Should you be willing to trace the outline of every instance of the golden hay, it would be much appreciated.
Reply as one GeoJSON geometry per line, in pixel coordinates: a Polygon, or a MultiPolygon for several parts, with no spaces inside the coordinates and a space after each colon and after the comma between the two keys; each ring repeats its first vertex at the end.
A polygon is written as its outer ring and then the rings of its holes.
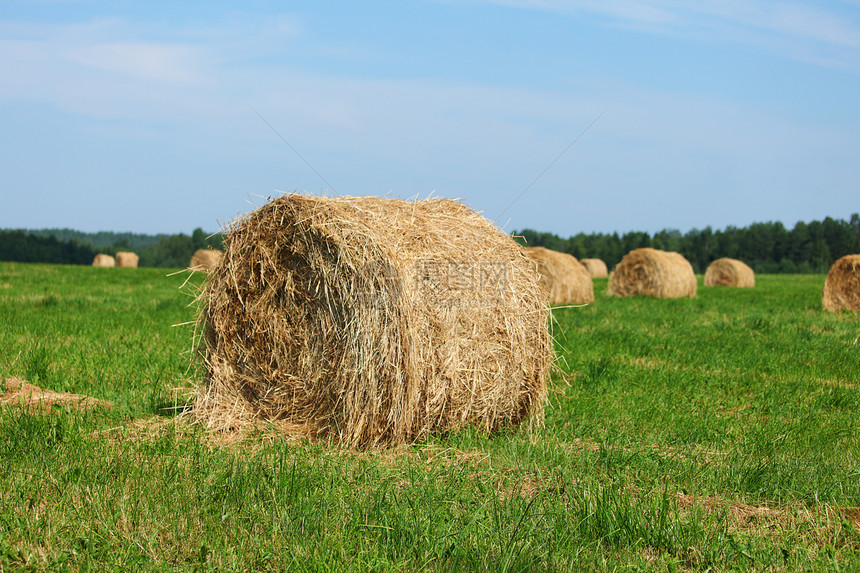
{"type": "Polygon", "coordinates": [[[860,311],[860,254],[849,254],[838,259],[830,268],[826,278],[822,293],[822,303],[825,310],[832,311],[847,310],[860,311]]]}
{"type": "Polygon", "coordinates": [[[680,253],[668,252],[650,248],[640,248],[629,252],[616,266],[609,278],[608,294],[621,297],[640,295],[662,298],[695,297],[697,288],[697,281],[691,265],[680,253]]]}
{"type": "Polygon", "coordinates": [[[585,258],[580,261],[587,270],[592,278],[606,278],[608,275],[608,270],[604,261],[600,259],[590,258],[585,258]]]}
{"type": "Polygon", "coordinates": [[[120,252],[122,251],[116,253],[116,267],[138,268],[139,256],[132,252],[120,252]]]}
{"type": "Polygon", "coordinates": [[[106,409],[110,409],[114,406],[110,401],[98,399],[76,394],[66,393],[58,393],[50,390],[46,390],[14,377],[5,379],[3,392],[0,396],[0,406],[21,406],[45,409],[55,404],[77,409],[81,409],[97,407],[106,409]]]}
{"type": "Polygon", "coordinates": [[[98,253],[95,257],[93,261],[92,266],[97,267],[115,267],[116,263],[115,258],[109,255],[105,254],[98,253]]]}
{"type": "Polygon", "coordinates": [[[594,301],[593,284],[590,276],[587,270],[576,258],[571,255],[542,247],[528,247],[524,250],[537,264],[537,269],[551,305],[589,303],[594,301]]]}
{"type": "Polygon", "coordinates": [[[222,251],[215,250],[201,249],[196,251],[192,256],[189,266],[190,270],[203,271],[210,271],[214,269],[218,263],[222,255],[222,251]]]}
{"type": "Polygon", "coordinates": [[[533,264],[517,244],[476,212],[456,201],[437,199],[414,201],[369,197],[322,198],[290,194],[275,199],[230,226],[226,236],[224,259],[211,274],[199,299],[207,375],[198,389],[193,415],[210,429],[222,432],[271,422],[287,433],[359,447],[407,443],[470,425],[486,431],[542,420],[546,393],[546,380],[552,361],[552,342],[548,328],[549,311],[533,264]]]}
{"type": "Polygon", "coordinates": [[[707,268],[704,277],[704,286],[725,286],[743,288],[755,286],[755,273],[750,267],[741,261],[730,258],[720,258],[712,262],[707,268]]]}

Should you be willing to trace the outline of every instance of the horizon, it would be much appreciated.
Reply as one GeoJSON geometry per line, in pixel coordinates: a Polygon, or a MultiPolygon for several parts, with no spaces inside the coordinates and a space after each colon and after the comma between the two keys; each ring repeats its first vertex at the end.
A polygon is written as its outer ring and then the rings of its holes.
{"type": "MultiPolygon", "coordinates": [[[[664,232],[679,232],[681,236],[702,231],[709,227],[714,233],[727,231],[731,228],[738,229],[744,229],[754,225],[760,225],[781,224],[789,233],[799,224],[809,225],[814,222],[823,223],[827,218],[839,222],[850,223],[852,217],[860,213],[855,212],[845,217],[836,217],[828,215],[820,219],[800,220],[790,225],[778,220],[762,221],[754,221],[744,226],[728,225],[724,227],[714,227],[710,226],[700,227],[692,227],[688,229],[667,228],[659,229],[653,232],[640,229],[630,229],[623,231],[617,230],[606,232],[597,231],[591,232],[579,232],[568,235],[562,235],[541,229],[527,227],[512,230],[507,234],[518,237],[517,233],[527,231],[542,233],[552,233],[563,239],[571,238],[580,233],[587,235],[595,235],[599,234],[610,235],[616,234],[622,237],[627,234],[634,233],[646,233],[652,237],[656,234],[664,232]]],[[[0,228],[0,231],[42,232],[59,231],[66,231],[90,235],[101,234],[127,234],[140,235],[149,237],[177,235],[181,234],[191,236],[195,230],[199,228],[209,237],[220,233],[224,233],[224,229],[213,231],[197,227],[187,232],[181,231],[170,233],[160,233],[128,231],[116,231],[103,229],[96,231],[86,231],[65,227],[51,227],[47,228],[0,228]]]]}
{"type": "Polygon", "coordinates": [[[860,5],[857,0],[728,3],[709,0],[690,6],[676,0],[594,3],[581,0],[439,0],[336,5],[299,0],[286,9],[265,0],[239,9],[225,3],[135,4],[49,0],[38,2],[9,1],[2,17],[0,115],[4,128],[0,168],[4,174],[0,229],[75,229],[87,233],[179,234],[199,227],[213,233],[280,193],[460,198],[506,231],[530,229],[562,236],[750,226],[759,221],[787,225],[856,213],[860,158],[860,5]]]}

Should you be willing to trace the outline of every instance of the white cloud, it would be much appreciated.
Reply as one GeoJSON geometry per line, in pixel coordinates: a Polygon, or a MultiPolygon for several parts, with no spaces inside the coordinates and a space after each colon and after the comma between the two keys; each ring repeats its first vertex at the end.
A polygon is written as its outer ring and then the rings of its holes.
{"type": "Polygon", "coordinates": [[[82,66],[135,79],[176,84],[197,83],[204,79],[205,59],[201,51],[193,46],[162,44],[150,42],[115,42],[111,43],[77,46],[60,51],[58,55],[82,66]]]}
{"type": "Polygon", "coordinates": [[[160,41],[141,39],[147,35],[120,20],[110,19],[81,24],[58,25],[0,24],[8,39],[0,42],[0,94],[6,101],[44,105],[86,116],[135,120],[178,119],[211,112],[218,104],[220,56],[217,49],[220,45],[216,38],[160,41]]]}
{"type": "Polygon", "coordinates": [[[575,15],[587,12],[607,18],[611,23],[656,33],[695,37],[705,34],[737,42],[743,42],[767,47],[790,58],[828,66],[849,68],[860,72],[860,15],[854,9],[846,8],[839,12],[822,8],[820,4],[766,0],[700,0],[693,2],[680,0],[478,0],[483,2],[524,9],[550,11],[575,15]]]}

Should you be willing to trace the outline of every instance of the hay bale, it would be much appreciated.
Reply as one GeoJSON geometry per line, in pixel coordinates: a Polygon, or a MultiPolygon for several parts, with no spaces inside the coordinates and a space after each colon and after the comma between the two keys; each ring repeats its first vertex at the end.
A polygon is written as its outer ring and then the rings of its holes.
{"type": "Polygon", "coordinates": [[[138,267],[139,257],[138,255],[132,252],[120,252],[122,251],[116,253],[116,267],[136,268],[138,267]]]}
{"type": "Polygon", "coordinates": [[[755,287],[755,273],[750,267],[741,261],[730,258],[720,258],[712,262],[707,268],[704,277],[704,286],[725,286],[742,288],[755,287]]]}
{"type": "Polygon", "coordinates": [[[116,262],[113,256],[105,254],[100,253],[95,256],[93,261],[92,266],[97,267],[116,267],[116,262]]]}
{"type": "Polygon", "coordinates": [[[576,258],[569,254],[541,247],[528,247],[524,250],[537,264],[537,269],[551,305],[589,303],[594,301],[593,284],[590,275],[587,270],[576,258]]]}
{"type": "Polygon", "coordinates": [[[196,251],[192,256],[189,266],[190,270],[201,271],[212,271],[218,263],[222,255],[222,252],[217,250],[201,249],[196,251]]]}
{"type": "Polygon", "coordinates": [[[668,252],[650,248],[640,248],[629,252],[616,266],[609,278],[608,294],[621,297],[640,295],[664,298],[695,297],[697,288],[697,281],[691,265],[680,253],[668,252]]]}
{"type": "Polygon", "coordinates": [[[514,241],[468,207],[452,200],[432,199],[411,202],[395,199],[364,197],[323,198],[290,194],[273,200],[232,225],[226,235],[224,258],[211,274],[200,297],[206,375],[198,390],[193,415],[213,430],[239,429],[266,421],[289,433],[358,447],[401,444],[473,424],[486,432],[542,418],[553,348],[548,328],[548,308],[533,264],[514,241]]]}
{"type": "Polygon", "coordinates": [[[850,254],[840,258],[829,269],[822,292],[822,303],[825,310],[832,311],[847,310],[860,311],[860,254],[850,254]]]}
{"type": "Polygon", "coordinates": [[[605,262],[600,259],[592,258],[585,258],[580,261],[587,270],[592,278],[606,278],[608,275],[608,270],[605,262]]]}

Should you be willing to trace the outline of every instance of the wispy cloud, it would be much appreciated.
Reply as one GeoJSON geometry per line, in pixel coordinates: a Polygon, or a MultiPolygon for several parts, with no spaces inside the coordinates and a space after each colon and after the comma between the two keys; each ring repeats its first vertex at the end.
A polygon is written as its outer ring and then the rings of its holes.
{"type": "Polygon", "coordinates": [[[178,27],[167,28],[131,22],[120,18],[97,18],[90,21],[67,23],[43,23],[0,21],[0,75],[0,95],[13,100],[50,103],[60,108],[96,116],[125,115],[150,118],[155,108],[162,114],[167,107],[184,112],[190,111],[182,102],[217,99],[210,96],[244,87],[226,85],[230,69],[240,66],[253,66],[255,61],[278,55],[303,32],[299,23],[289,16],[269,15],[265,19],[239,15],[207,27],[178,27]]]}
{"type": "Polygon", "coordinates": [[[169,41],[151,41],[140,38],[141,34],[121,20],[111,19],[62,25],[54,24],[20,24],[5,22],[0,25],[7,40],[0,41],[0,74],[4,79],[0,92],[7,100],[48,103],[58,108],[94,116],[147,116],[155,106],[174,107],[182,102],[178,94],[191,88],[200,89],[211,84],[213,63],[211,54],[204,48],[191,42],[169,41]],[[133,40],[119,40],[124,36],[133,40]]]}
{"type": "MultiPolygon", "coordinates": [[[[795,216],[773,211],[786,205],[806,209],[806,200],[839,215],[842,196],[832,192],[830,205],[810,189],[828,189],[815,179],[832,172],[834,190],[856,182],[857,117],[815,126],[803,109],[777,99],[728,99],[717,93],[677,91],[671,84],[640,85],[635,78],[577,75],[572,88],[542,86],[503,75],[485,83],[415,68],[405,74],[350,64],[357,58],[371,59],[379,46],[359,36],[325,37],[291,16],[222,14],[211,23],[160,29],[153,22],[105,19],[69,24],[0,23],[0,100],[8,110],[20,105],[32,113],[11,117],[37,150],[67,133],[50,125],[57,117],[103,146],[88,161],[70,159],[64,168],[91,186],[92,177],[105,177],[104,196],[109,198],[117,180],[134,179],[142,190],[159,189],[166,201],[181,202],[172,211],[195,213],[188,187],[204,188],[213,201],[209,212],[235,214],[229,201],[248,192],[320,188],[319,178],[291,153],[253,113],[260,112],[339,192],[357,194],[392,192],[408,196],[437,189],[443,194],[464,197],[494,217],[605,107],[610,109],[579,143],[563,156],[518,205],[512,226],[557,229],[643,228],[644,213],[652,213],[649,230],[678,225],[677,212],[693,213],[687,224],[744,224],[735,214],[763,189],[778,189],[781,196],[748,216],[789,219],[795,216]],[[102,174],[113,164],[102,157],[120,147],[122,163],[142,157],[137,171],[117,167],[109,178],[102,174]],[[163,177],[152,182],[152,164],[163,177]]],[[[597,15],[602,25],[671,35],[755,44],[822,65],[854,65],[858,48],[855,22],[806,4],[703,0],[691,7],[679,1],[486,0],[519,8],[563,13],[572,18],[597,15]]],[[[5,172],[17,169],[22,188],[37,188],[28,179],[38,168],[21,169],[8,159],[5,172]]],[[[7,150],[14,145],[23,138],[10,135],[7,150]]],[[[64,143],[77,146],[79,133],[64,143]]],[[[32,166],[45,161],[34,152],[32,166]]]]}
{"type": "Polygon", "coordinates": [[[550,11],[575,16],[590,14],[604,18],[608,25],[629,27],[649,32],[689,37],[715,36],[720,39],[757,45],[776,51],[786,57],[829,66],[846,67],[860,72],[860,11],[844,4],[858,5],[857,1],[844,3],[839,9],[831,3],[826,8],[818,3],[784,2],[769,0],[700,0],[696,2],[677,0],[602,0],[479,0],[488,3],[530,10],[550,11]]]}
{"type": "Polygon", "coordinates": [[[117,42],[71,47],[58,55],[84,67],[98,70],[131,78],[151,81],[173,83],[196,83],[203,78],[204,57],[200,50],[194,47],[146,42],[117,42]]]}

